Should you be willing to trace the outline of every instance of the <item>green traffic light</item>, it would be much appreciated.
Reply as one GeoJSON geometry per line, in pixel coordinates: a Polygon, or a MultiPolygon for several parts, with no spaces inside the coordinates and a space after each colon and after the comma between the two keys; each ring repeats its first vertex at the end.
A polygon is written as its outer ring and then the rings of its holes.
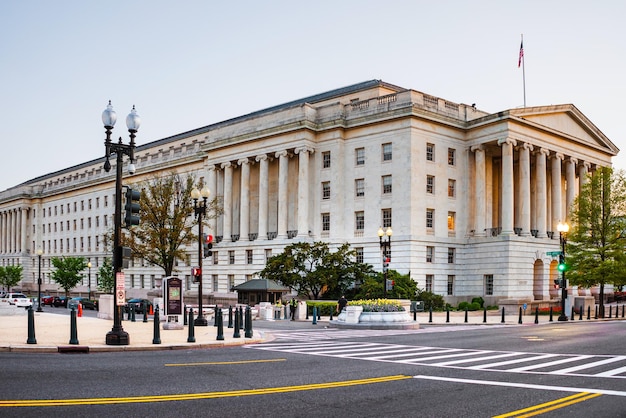
{"type": "Polygon", "coordinates": [[[560,272],[564,272],[566,269],[566,265],[564,264],[560,264],[558,265],[558,269],[560,272]]]}

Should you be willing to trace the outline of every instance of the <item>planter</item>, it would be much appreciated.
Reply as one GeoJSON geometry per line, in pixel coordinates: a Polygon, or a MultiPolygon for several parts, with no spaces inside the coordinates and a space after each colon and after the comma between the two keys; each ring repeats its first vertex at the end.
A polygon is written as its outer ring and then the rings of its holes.
{"type": "Polygon", "coordinates": [[[411,321],[411,319],[406,311],[401,312],[362,312],[359,319],[359,323],[387,323],[406,322],[411,321]]]}

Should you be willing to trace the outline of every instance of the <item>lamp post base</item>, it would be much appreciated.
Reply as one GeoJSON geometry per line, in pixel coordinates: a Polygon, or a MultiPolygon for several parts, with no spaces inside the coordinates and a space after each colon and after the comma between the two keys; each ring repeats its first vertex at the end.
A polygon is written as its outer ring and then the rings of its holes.
{"type": "Polygon", "coordinates": [[[43,310],[41,306],[38,306],[36,310],[36,312],[43,312],[43,310]]]}
{"type": "Polygon", "coordinates": [[[560,321],[568,321],[568,317],[565,315],[560,315],[557,320],[560,321]]]}
{"type": "Polygon", "coordinates": [[[129,334],[123,330],[112,330],[106,334],[106,345],[129,345],[129,334]]]}
{"type": "Polygon", "coordinates": [[[203,316],[198,316],[198,317],[194,319],[194,326],[208,326],[208,320],[203,316]]]}

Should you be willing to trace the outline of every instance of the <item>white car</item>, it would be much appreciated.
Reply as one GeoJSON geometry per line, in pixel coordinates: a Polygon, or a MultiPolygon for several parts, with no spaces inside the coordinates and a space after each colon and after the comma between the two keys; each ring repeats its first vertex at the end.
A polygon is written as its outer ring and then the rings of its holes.
{"type": "Polygon", "coordinates": [[[1,298],[1,302],[7,302],[11,305],[14,305],[18,307],[22,307],[27,308],[33,305],[32,299],[21,293],[8,293],[1,298]]]}

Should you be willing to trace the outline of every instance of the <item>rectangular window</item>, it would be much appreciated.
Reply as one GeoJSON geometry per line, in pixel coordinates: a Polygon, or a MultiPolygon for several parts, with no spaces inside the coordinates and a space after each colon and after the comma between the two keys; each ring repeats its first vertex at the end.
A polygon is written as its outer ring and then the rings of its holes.
{"type": "Polygon", "coordinates": [[[454,166],[455,164],[455,157],[456,153],[455,149],[451,148],[448,148],[448,165],[454,166]]]}
{"type": "Polygon", "coordinates": [[[356,262],[359,263],[364,263],[364,251],[363,247],[357,247],[355,248],[356,256],[356,262]]]}
{"type": "Polygon", "coordinates": [[[450,275],[448,276],[447,287],[447,295],[450,296],[454,295],[454,287],[455,277],[454,275],[450,275]]]}
{"type": "Polygon", "coordinates": [[[455,248],[448,248],[448,262],[449,264],[453,264],[455,261],[455,248]]]}
{"type": "Polygon", "coordinates": [[[362,211],[358,211],[356,212],[355,213],[355,230],[359,231],[363,231],[365,222],[364,219],[364,212],[362,211]]]}
{"type": "Polygon", "coordinates": [[[272,250],[270,249],[265,249],[265,262],[267,263],[272,256],[272,250]]]}
{"type": "Polygon", "coordinates": [[[247,250],[246,251],[246,260],[247,264],[253,264],[253,251],[249,249],[247,250]]]}
{"type": "Polygon", "coordinates": [[[433,262],[434,256],[434,247],[432,246],[427,246],[426,249],[426,262],[431,263],[433,262]]]}
{"type": "Polygon", "coordinates": [[[229,250],[228,254],[229,256],[229,264],[235,264],[235,251],[233,250],[229,250]]]}
{"type": "Polygon", "coordinates": [[[455,231],[455,219],[456,215],[455,212],[448,212],[448,230],[451,231],[455,231]]]}
{"type": "Polygon", "coordinates": [[[365,193],[364,188],[364,179],[356,179],[355,182],[355,193],[356,197],[363,197],[365,193]]]}
{"type": "Polygon", "coordinates": [[[386,143],[382,145],[382,160],[385,161],[391,161],[392,159],[392,144],[390,143],[386,143]]]}
{"type": "Polygon", "coordinates": [[[356,148],[355,151],[355,156],[356,160],[355,162],[357,166],[362,165],[364,165],[365,161],[365,149],[363,148],[356,148]]]}
{"type": "Polygon", "coordinates": [[[434,275],[430,274],[427,274],[425,277],[425,290],[432,293],[433,291],[433,289],[434,275]]]}
{"type": "Polygon", "coordinates": [[[448,197],[452,198],[456,197],[456,180],[452,179],[448,179],[448,197]]]}
{"type": "Polygon", "coordinates": [[[383,194],[388,194],[392,193],[392,176],[390,175],[384,175],[386,176],[382,176],[382,190],[383,194]]]}
{"type": "Polygon", "coordinates": [[[381,224],[383,228],[388,228],[392,227],[392,209],[388,208],[386,209],[382,209],[381,213],[382,217],[382,224],[381,224]]]}
{"type": "Polygon", "coordinates": [[[218,251],[213,250],[213,256],[212,254],[213,259],[212,260],[214,265],[217,265],[219,260],[218,251]]]}
{"type": "Polygon", "coordinates": [[[488,275],[484,275],[485,289],[485,295],[489,295],[490,296],[494,294],[494,288],[493,275],[489,274],[488,275]]]}
{"type": "Polygon", "coordinates": [[[323,213],[322,216],[322,231],[330,231],[330,214],[328,213],[323,213]]]}
{"type": "Polygon", "coordinates": [[[322,182],[322,198],[323,200],[327,200],[330,199],[331,190],[330,189],[330,182],[326,181],[328,182],[322,182]]]}
{"type": "Polygon", "coordinates": [[[228,279],[229,287],[227,288],[231,289],[235,286],[235,282],[234,275],[230,274],[228,275],[228,279]]]}
{"type": "Polygon", "coordinates": [[[218,276],[217,274],[213,274],[212,277],[212,287],[214,292],[217,292],[218,290],[218,276]]]}
{"type": "Polygon", "coordinates": [[[429,161],[435,161],[435,145],[431,143],[427,143],[426,146],[426,160],[429,161]]]}
{"type": "Polygon", "coordinates": [[[323,168],[330,168],[331,166],[331,155],[330,151],[326,151],[322,152],[322,158],[323,168]]]}
{"type": "Polygon", "coordinates": [[[434,209],[430,209],[430,208],[426,210],[426,228],[430,229],[434,228],[434,209]]]}
{"type": "Polygon", "coordinates": [[[435,177],[431,175],[427,175],[426,184],[426,192],[430,194],[434,194],[435,177]]]}

